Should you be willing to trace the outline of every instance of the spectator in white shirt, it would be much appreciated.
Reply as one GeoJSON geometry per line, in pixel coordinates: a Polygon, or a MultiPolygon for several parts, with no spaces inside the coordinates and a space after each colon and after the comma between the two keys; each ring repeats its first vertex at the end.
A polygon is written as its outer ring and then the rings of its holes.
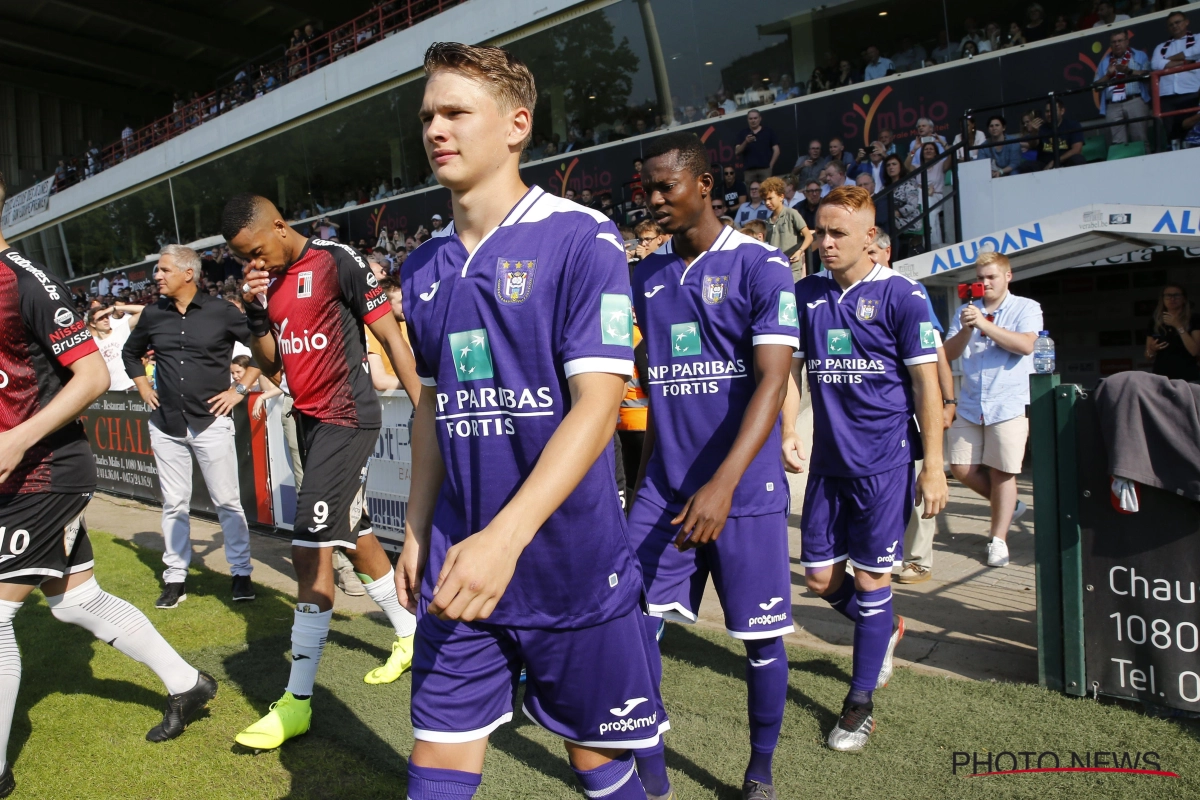
{"type": "Polygon", "coordinates": [[[961,47],[956,43],[949,42],[947,31],[943,30],[938,32],[938,46],[934,48],[931,54],[934,62],[938,64],[943,64],[958,59],[961,54],[961,47]]]}
{"type": "Polygon", "coordinates": [[[102,274],[97,285],[97,296],[101,298],[109,295],[111,286],[110,280],[106,274],[102,274]]]}
{"type": "Polygon", "coordinates": [[[842,186],[854,186],[855,182],[847,177],[847,171],[845,163],[841,161],[831,161],[826,166],[822,174],[822,178],[823,184],[821,190],[821,196],[824,197],[834,188],[842,186]]]}
{"type": "Polygon", "coordinates": [[[896,68],[894,63],[890,60],[881,56],[880,52],[877,46],[871,45],[866,48],[867,64],[864,71],[864,80],[871,80],[884,77],[895,73],[896,68]]]}
{"type": "Polygon", "coordinates": [[[901,39],[901,49],[891,57],[896,70],[902,72],[920,68],[924,65],[927,55],[923,46],[913,41],[910,37],[906,36],[901,39]]]}
{"type": "Polygon", "coordinates": [[[1102,0],[1096,4],[1096,13],[1099,17],[1098,21],[1094,23],[1092,27],[1096,28],[1120,22],[1129,20],[1130,16],[1126,14],[1116,14],[1114,4],[1107,0],[1102,0]]]}
{"type": "Polygon", "coordinates": [[[122,349],[132,330],[138,323],[144,306],[118,303],[109,307],[96,307],[89,310],[87,317],[88,326],[110,373],[110,391],[128,391],[135,388],[135,384],[126,371],[122,356],[122,349]],[[113,318],[114,311],[119,311],[124,315],[118,319],[113,318]]]}
{"type": "MultiPolygon", "coordinates": [[[[1182,12],[1174,11],[1166,18],[1167,26],[1171,38],[1155,47],[1151,57],[1151,69],[1155,71],[1180,66],[1200,60],[1200,37],[1189,32],[1189,20],[1182,12]]],[[[1196,105],[1196,96],[1200,88],[1200,69],[1163,76],[1160,80],[1159,87],[1162,112],[1181,110],[1196,105]]],[[[1176,115],[1166,118],[1170,139],[1182,138],[1182,116],[1176,115]]]]}

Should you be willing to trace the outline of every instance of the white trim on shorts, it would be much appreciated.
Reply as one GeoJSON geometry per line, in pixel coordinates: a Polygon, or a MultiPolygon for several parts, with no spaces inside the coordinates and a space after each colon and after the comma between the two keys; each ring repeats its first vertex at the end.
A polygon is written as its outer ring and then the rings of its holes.
{"type": "Polygon", "coordinates": [[[647,615],[685,624],[695,624],[697,620],[696,615],[679,603],[674,603],[663,605],[653,604],[647,603],[647,615]]]}
{"type": "Polygon", "coordinates": [[[806,568],[820,568],[829,566],[849,559],[848,552],[847,554],[830,559],[817,562],[808,562],[801,560],[800,565],[806,568]]]}
{"type": "Polygon", "coordinates": [[[795,632],[795,625],[790,623],[787,627],[769,630],[749,632],[736,631],[726,628],[727,634],[731,637],[738,640],[754,640],[772,638],[776,638],[780,636],[795,632]]]}
{"type": "Polygon", "coordinates": [[[339,546],[352,549],[356,549],[357,545],[356,542],[350,542],[343,540],[332,540],[319,542],[296,539],[291,540],[292,546],[296,546],[317,549],[339,546]]]}
{"type": "Polygon", "coordinates": [[[62,571],[45,568],[28,568],[0,574],[0,583],[10,578],[21,577],[31,575],[41,575],[50,578],[61,578],[64,574],[62,571]]]}
{"type": "Polygon", "coordinates": [[[636,749],[654,746],[660,741],[661,734],[670,729],[670,721],[666,720],[659,724],[657,730],[652,737],[639,740],[582,741],[563,736],[547,728],[533,716],[526,705],[522,702],[522,711],[535,725],[556,735],[565,740],[584,747],[607,749],[636,749]]]}
{"type": "Polygon", "coordinates": [[[469,731],[456,732],[452,731],[434,731],[416,728],[413,729],[414,739],[436,743],[462,743],[474,741],[488,736],[500,726],[512,721],[513,713],[509,711],[491,723],[481,728],[469,731]]]}
{"type": "Polygon", "coordinates": [[[94,568],[94,560],[91,560],[82,564],[74,565],[68,569],[66,574],[76,574],[94,568]]]}
{"type": "Polygon", "coordinates": [[[857,570],[876,573],[891,573],[897,562],[888,562],[871,565],[862,564],[852,559],[848,559],[849,563],[857,570]]]}

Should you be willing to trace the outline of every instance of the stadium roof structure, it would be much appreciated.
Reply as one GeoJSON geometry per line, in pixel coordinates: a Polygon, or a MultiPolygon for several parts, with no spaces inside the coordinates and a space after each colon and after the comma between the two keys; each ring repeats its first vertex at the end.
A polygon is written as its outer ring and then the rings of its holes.
{"type": "Polygon", "coordinates": [[[1159,206],[1126,204],[1092,204],[992,233],[895,262],[892,266],[901,274],[929,285],[950,285],[965,281],[974,275],[973,266],[979,253],[989,250],[1001,252],[1009,257],[1015,279],[1031,278],[1065,269],[1091,265],[1098,261],[1138,250],[1167,247],[1200,247],[1200,207],[1159,206]]]}
{"type": "Polygon", "coordinates": [[[240,66],[281,53],[293,29],[307,23],[336,22],[367,10],[370,0],[355,0],[333,4],[320,0],[0,0],[0,80],[21,88],[132,113],[160,113],[173,92],[209,91],[219,82],[229,82],[240,66]]]}

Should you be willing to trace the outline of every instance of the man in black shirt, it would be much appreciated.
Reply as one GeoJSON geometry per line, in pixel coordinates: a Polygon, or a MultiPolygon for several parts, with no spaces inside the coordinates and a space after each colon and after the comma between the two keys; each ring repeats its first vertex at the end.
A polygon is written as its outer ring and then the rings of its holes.
{"type": "Polygon", "coordinates": [[[242,400],[261,372],[255,367],[248,368],[242,382],[231,387],[229,369],[235,340],[248,345],[250,335],[246,318],[233,304],[197,290],[200,259],[194,250],[181,245],[164,246],[153,276],[162,299],[143,311],[141,320],[125,344],[122,358],[144,401],[154,409],[150,422],[151,441],[163,494],[164,590],[156,604],[160,608],[173,608],[186,598],[185,580],[191,557],[189,509],[192,485],[192,453],[199,464],[224,533],[225,552],[233,577],[233,600],[253,600],[248,524],[241,506],[231,409],[242,400]],[[156,352],[156,389],[152,388],[139,361],[150,348],[156,352]]]}
{"type": "Polygon", "coordinates": [[[761,113],[756,109],[751,109],[747,115],[748,127],[740,131],[736,139],[735,151],[742,159],[744,168],[743,173],[744,180],[748,182],[761,181],[771,176],[776,162],[780,154],[780,147],[775,132],[763,125],[761,113]]]}
{"type": "Polygon", "coordinates": [[[735,210],[746,202],[748,194],[746,184],[742,181],[737,180],[735,167],[726,165],[722,170],[723,182],[714,193],[724,198],[727,209],[735,210]]]}
{"type": "Polygon", "coordinates": [[[1027,172],[1053,168],[1057,166],[1073,166],[1086,164],[1086,160],[1082,154],[1085,138],[1081,124],[1075,120],[1067,118],[1067,109],[1060,98],[1057,102],[1057,146],[1058,154],[1057,165],[1055,158],[1055,138],[1051,131],[1053,127],[1050,104],[1046,103],[1044,116],[1033,120],[1032,125],[1043,137],[1035,143],[1038,147],[1038,157],[1036,161],[1024,161],[1018,167],[1018,172],[1027,172]]]}

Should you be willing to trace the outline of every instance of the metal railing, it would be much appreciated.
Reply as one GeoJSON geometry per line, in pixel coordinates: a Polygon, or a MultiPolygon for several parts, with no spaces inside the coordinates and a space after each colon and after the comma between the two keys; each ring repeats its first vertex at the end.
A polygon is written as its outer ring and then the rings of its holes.
{"type": "MultiPolygon", "coordinates": [[[[934,246],[934,227],[947,203],[951,204],[953,231],[961,231],[961,211],[958,172],[958,151],[963,144],[949,144],[938,156],[903,176],[874,195],[873,200],[877,207],[883,205],[887,212],[889,234],[897,260],[931,250],[934,246]],[[906,185],[916,187],[920,193],[919,213],[902,221],[897,215],[900,205],[896,196],[900,192],[907,192],[906,185]],[[939,191],[931,194],[930,172],[936,170],[944,176],[939,191]],[[929,202],[934,196],[939,199],[929,202]]],[[[925,145],[923,141],[917,145],[918,151],[925,145]]]]}
{"type": "MultiPolygon", "coordinates": [[[[1015,107],[1029,107],[1044,102],[1051,108],[1048,129],[1024,136],[1006,136],[1003,145],[1049,141],[1053,166],[1061,167],[1064,148],[1060,147],[1060,140],[1068,134],[1059,113],[1059,101],[1064,97],[1104,90],[1111,86],[1146,81],[1150,83],[1152,99],[1150,114],[1111,122],[1107,120],[1080,122],[1079,132],[1086,136],[1090,132],[1144,122],[1156,127],[1158,135],[1148,137],[1147,148],[1156,140],[1163,146],[1161,135],[1164,117],[1200,113],[1200,106],[1162,112],[1158,80],[1163,76],[1200,68],[1199,62],[1178,67],[1155,71],[1137,81],[1121,78],[1098,81],[1080,88],[1049,93],[1000,104],[969,109],[963,113],[960,127],[961,142],[949,145],[934,159],[924,164],[873,196],[877,205],[883,204],[888,211],[888,231],[895,245],[900,247],[899,257],[906,257],[931,250],[935,244],[954,244],[951,240],[961,229],[961,210],[958,168],[959,161],[979,158],[970,154],[999,144],[991,140],[975,145],[967,121],[973,117],[978,125],[981,115],[1015,107]],[[911,191],[904,184],[915,185],[920,191],[920,212],[910,218],[901,221],[896,215],[898,193],[911,191]],[[934,231],[947,203],[951,204],[953,225],[951,234],[938,243],[934,242],[934,231]],[[939,192],[930,193],[929,173],[938,166],[949,179],[939,192]]],[[[951,226],[943,226],[942,234],[948,233],[951,226]]]]}
{"type": "Polygon", "coordinates": [[[127,159],[184,133],[218,116],[379,41],[396,32],[413,26],[459,4],[463,0],[394,0],[383,3],[360,16],[296,46],[269,50],[266,54],[281,53],[262,63],[247,62],[233,73],[242,77],[201,96],[195,94],[191,100],[181,103],[168,114],[101,148],[95,148],[76,158],[65,159],[62,171],[56,171],[55,191],[59,191],[127,159]]]}

